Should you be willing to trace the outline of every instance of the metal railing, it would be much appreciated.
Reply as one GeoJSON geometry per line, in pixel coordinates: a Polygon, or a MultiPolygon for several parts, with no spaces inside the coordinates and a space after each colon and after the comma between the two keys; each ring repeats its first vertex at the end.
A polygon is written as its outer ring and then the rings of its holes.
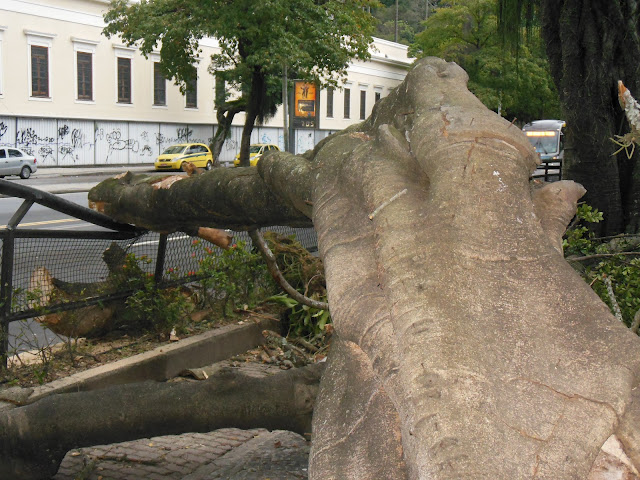
{"type": "MultiPolygon", "coordinates": [[[[44,269],[61,284],[90,287],[104,281],[110,274],[106,255],[111,248],[146,259],[141,265],[148,276],[153,276],[156,287],[161,288],[199,280],[195,273],[205,252],[194,245],[194,238],[179,232],[171,234],[160,234],[117,222],[104,215],[52,194],[4,180],[0,180],[0,194],[24,199],[22,203],[4,228],[0,228],[1,254],[0,273],[0,358],[6,360],[9,349],[9,324],[14,321],[36,317],[46,314],[77,309],[127,297],[134,292],[127,290],[99,290],[88,288],[79,295],[68,298],[57,298],[44,306],[34,303],[27,293],[33,290],[34,273],[44,269]],[[90,224],[88,229],[78,230],[37,229],[20,227],[21,222],[35,203],[90,224]]],[[[269,229],[285,235],[293,234],[304,247],[312,251],[316,248],[317,238],[313,229],[296,229],[288,227],[273,227],[269,229]]],[[[247,232],[234,232],[234,238],[251,244],[247,232]]],[[[220,250],[212,245],[211,250],[220,250]]]]}

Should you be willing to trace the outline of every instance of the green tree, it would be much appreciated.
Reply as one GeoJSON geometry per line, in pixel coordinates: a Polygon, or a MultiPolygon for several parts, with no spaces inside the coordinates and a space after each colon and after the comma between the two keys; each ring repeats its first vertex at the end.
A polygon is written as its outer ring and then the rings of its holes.
{"type": "Polygon", "coordinates": [[[619,147],[609,140],[615,135],[629,132],[629,127],[617,99],[617,82],[621,79],[634,95],[640,94],[640,76],[638,66],[640,55],[640,11],[637,0],[499,0],[499,17],[501,30],[505,39],[512,45],[520,43],[522,27],[540,23],[553,78],[560,94],[563,116],[567,123],[563,176],[580,182],[587,190],[585,201],[604,213],[604,221],[598,224],[597,229],[601,234],[634,233],[640,231],[640,170],[638,166],[638,152],[629,159],[624,153],[611,156],[619,147]]]}
{"type": "Polygon", "coordinates": [[[280,101],[278,83],[284,65],[294,69],[299,77],[325,85],[335,85],[344,74],[351,58],[365,59],[369,57],[368,47],[372,40],[374,21],[367,8],[378,4],[373,0],[318,1],[310,0],[273,0],[265,1],[243,0],[150,0],[131,4],[126,0],[113,0],[104,18],[107,24],[103,32],[108,36],[118,35],[129,45],[136,44],[144,56],[160,47],[160,66],[166,77],[175,79],[183,91],[188,81],[194,77],[194,66],[199,60],[199,41],[205,37],[215,37],[219,41],[220,53],[212,56],[210,70],[220,75],[220,80],[240,93],[240,98],[231,101],[226,97],[218,96],[216,104],[227,115],[220,125],[229,127],[234,114],[240,111],[246,112],[240,151],[241,166],[248,166],[250,138],[254,124],[272,114],[280,101]]]}
{"type": "Polygon", "coordinates": [[[447,5],[448,2],[440,0],[382,0],[381,5],[372,12],[378,21],[376,29],[375,36],[391,41],[395,41],[396,17],[397,12],[398,26],[398,33],[397,42],[409,45],[413,43],[416,35],[424,29],[423,22],[441,5],[447,5]]]}
{"type": "Polygon", "coordinates": [[[496,14],[497,0],[458,0],[449,8],[439,8],[425,23],[426,29],[417,35],[415,43],[411,46],[410,53],[419,57],[428,56],[438,56],[461,65],[469,75],[469,88],[487,106],[505,116],[516,117],[523,122],[543,118],[560,118],[558,95],[552,81],[545,55],[539,43],[533,42],[528,46],[522,46],[517,57],[505,51],[501,46],[498,35],[496,14]]]}

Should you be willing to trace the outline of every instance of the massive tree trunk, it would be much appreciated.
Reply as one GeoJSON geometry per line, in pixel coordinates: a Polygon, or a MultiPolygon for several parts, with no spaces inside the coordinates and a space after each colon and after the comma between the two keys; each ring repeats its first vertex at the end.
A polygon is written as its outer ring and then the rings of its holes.
{"type": "Polygon", "coordinates": [[[488,110],[466,89],[467,75],[456,65],[432,58],[419,61],[401,86],[377,104],[369,120],[326,139],[302,158],[283,153],[262,159],[257,169],[216,170],[159,188],[130,176],[104,182],[89,193],[94,205],[119,220],[165,231],[203,226],[251,229],[276,223],[300,224],[312,218],[324,263],[335,336],[315,411],[310,479],[453,479],[586,478],[603,443],[616,433],[629,457],[640,467],[639,427],[640,421],[640,341],[616,319],[562,257],[560,238],[584,189],[574,182],[560,182],[532,191],[528,178],[539,160],[521,131],[488,110]]]}
{"type": "Polygon", "coordinates": [[[637,0],[544,0],[543,5],[543,31],[553,76],[559,91],[567,123],[566,143],[563,176],[581,183],[587,188],[586,202],[604,212],[604,221],[598,226],[604,234],[616,234],[624,231],[637,232],[640,228],[640,172],[636,165],[639,157],[637,153],[630,160],[623,151],[615,157],[611,156],[619,147],[608,139],[630,131],[617,100],[617,81],[621,79],[632,92],[640,92],[640,72],[637,65],[640,60],[640,10],[637,0]]]}

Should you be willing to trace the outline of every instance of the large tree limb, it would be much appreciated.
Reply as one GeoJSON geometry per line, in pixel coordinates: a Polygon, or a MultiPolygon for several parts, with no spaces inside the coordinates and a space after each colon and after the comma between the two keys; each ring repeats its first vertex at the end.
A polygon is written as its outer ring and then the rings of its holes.
{"type": "Polygon", "coordinates": [[[126,223],[130,223],[156,231],[168,233],[176,231],[194,230],[200,227],[228,228],[235,230],[246,230],[274,225],[287,225],[297,227],[307,227],[311,225],[311,219],[282,197],[272,193],[255,168],[220,168],[195,176],[171,176],[160,179],[144,175],[135,175],[130,172],[105,181],[94,187],[88,195],[91,208],[126,223]]]}
{"type": "Polygon", "coordinates": [[[311,416],[324,363],[286,371],[272,376],[257,378],[240,374],[230,369],[224,369],[202,382],[159,383],[151,382],[131,384],[93,391],[49,396],[33,404],[13,409],[0,416],[0,478],[16,480],[48,478],[54,474],[67,451],[78,447],[126,441],[144,437],[192,432],[204,432],[226,427],[283,429],[305,434],[311,431],[311,416]]]}

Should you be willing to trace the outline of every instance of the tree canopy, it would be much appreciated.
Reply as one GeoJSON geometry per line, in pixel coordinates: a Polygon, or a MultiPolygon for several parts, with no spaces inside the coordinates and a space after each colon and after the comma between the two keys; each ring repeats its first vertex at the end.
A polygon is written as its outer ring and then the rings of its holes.
{"type": "Polygon", "coordinates": [[[194,74],[194,65],[201,60],[199,41],[206,37],[217,38],[221,51],[211,57],[210,71],[219,74],[224,81],[241,96],[232,105],[218,95],[220,108],[233,107],[233,112],[245,110],[247,115],[242,137],[241,165],[248,166],[250,134],[255,121],[267,116],[280,101],[278,88],[272,86],[280,76],[284,65],[294,70],[300,78],[325,84],[336,84],[353,58],[365,59],[369,57],[368,47],[372,40],[374,20],[365,8],[378,4],[373,0],[318,1],[310,0],[278,0],[264,1],[242,0],[227,1],[217,0],[149,0],[131,4],[126,0],[113,0],[104,18],[107,23],[104,32],[107,36],[118,35],[129,45],[136,44],[145,57],[159,48],[161,69],[167,78],[173,78],[184,90],[194,74]]]}
{"type": "Polygon", "coordinates": [[[469,89],[491,109],[511,118],[516,117],[523,122],[546,118],[561,118],[558,96],[550,74],[548,63],[538,36],[527,45],[522,45],[518,55],[513,55],[502,47],[498,32],[497,13],[497,0],[458,0],[450,8],[439,8],[424,24],[426,29],[418,34],[409,52],[416,56],[437,56],[460,64],[469,74],[469,89]]]}

